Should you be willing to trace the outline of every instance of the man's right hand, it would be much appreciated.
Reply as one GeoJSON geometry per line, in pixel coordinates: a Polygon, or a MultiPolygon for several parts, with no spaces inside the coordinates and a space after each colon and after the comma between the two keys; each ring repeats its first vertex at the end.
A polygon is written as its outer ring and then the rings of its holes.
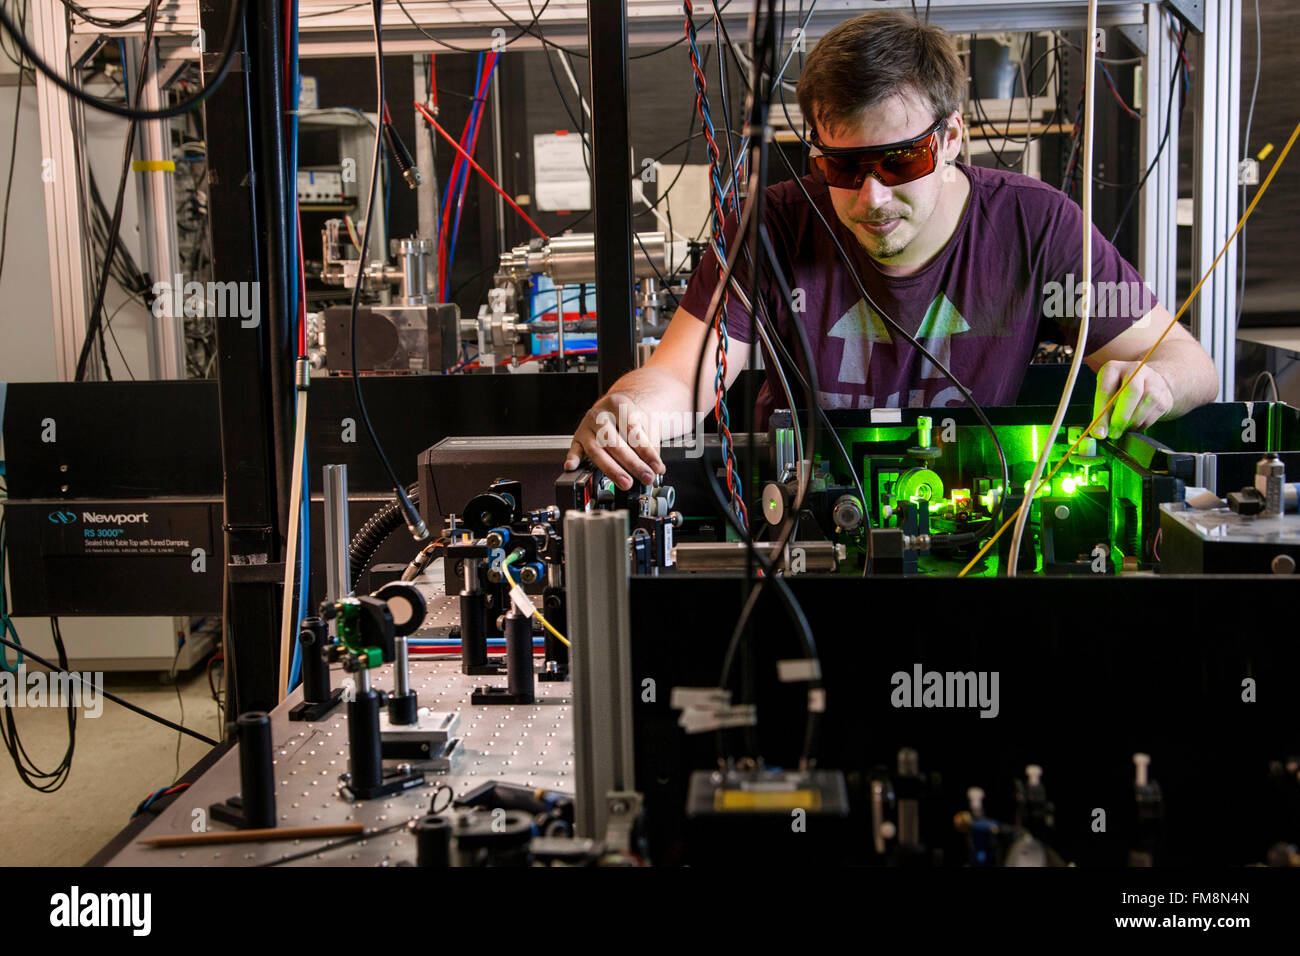
{"type": "Polygon", "coordinates": [[[593,404],[576,430],[563,468],[567,471],[577,469],[584,454],[622,490],[628,490],[636,480],[649,485],[657,474],[664,474],[665,468],[659,453],[659,429],[654,426],[651,416],[630,396],[624,392],[612,391],[593,404]]]}

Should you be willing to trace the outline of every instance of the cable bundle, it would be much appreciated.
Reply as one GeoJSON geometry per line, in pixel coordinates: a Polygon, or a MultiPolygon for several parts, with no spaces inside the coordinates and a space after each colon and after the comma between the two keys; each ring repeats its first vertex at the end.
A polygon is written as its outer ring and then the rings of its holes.
{"type": "Polygon", "coordinates": [[[459,142],[459,148],[454,159],[445,194],[443,198],[438,254],[439,287],[442,301],[450,299],[450,279],[465,194],[468,186],[470,166],[465,157],[473,157],[483,116],[486,93],[499,60],[499,52],[494,50],[485,54],[479,52],[475,81],[475,96],[459,142]],[[451,217],[451,209],[454,203],[455,209],[454,222],[451,217]],[[448,225],[452,230],[448,241],[448,225]]]}
{"type": "MultiPolygon", "coordinates": [[[[701,64],[693,17],[692,0],[684,0],[685,28],[688,41],[696,91],[696,109],[700,118],[708,149],[712,200],[711,220],[714,247],[718,262],[719,280],[725,282],[726,242],[724,232],[723,188],[720,171],[721,159],[707,97],[707,83],[701,64]]],[[[734,449],[725,394],[726,390],[728,339],[726,318],[729,294],[724,286],[722,302],[716,313],[714,328],[717,336],[714,411],[721,440],[721,448],[726,470],[727,487],[733,509],[744,527],[748,526],[747,512],[734,449]]],[[[734,212],[738,210],[737,198],[733,189],[730,203],[734,212]]]]}

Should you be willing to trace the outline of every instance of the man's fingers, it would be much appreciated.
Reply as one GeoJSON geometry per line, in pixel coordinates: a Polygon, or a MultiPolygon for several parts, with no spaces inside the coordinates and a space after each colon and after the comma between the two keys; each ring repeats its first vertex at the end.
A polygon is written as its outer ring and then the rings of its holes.
{"type": "Polygon", "coordinates": [[[564,463],[563,467],[565,471],[570,471],[574,470],[579,466],[583,452],[583,444],[575,438],[572,442],[564,463]]]}
{"type": "MultiPolygon", "coordinates": [[[[1114,362],[1108,362],[1099,370],[1094,398],[1093,419],[1097,419],[1120,383],[1122,374],[1121,370],[1114,362]]],[[[1101,418],[1092,433],[1095,438],[1106,438],[1109,432],[1108,420],[1111,416],[1107,415],[1101,418]]]]}
{"type": "Polygon", "coordinates": [[[626,442],[654,472],[662,473],[665,469],[659,453],[661,430],[653,420],[643,411],[637,409],[628,414],[626,442]]]}
{"type": "Polygon", "coordinates": [[[1113,439],[1117,438],[1130,428],[1140,405],[1146,393],[1141,383],[1136,379],[1121,392],[1113,407],[1110,419],[1109,435],[1113,439]]]}
{"type": "Polygon", "coordinates": [[[651,485],[656,474],[667,471],[659,454],[660,423],[633,403],[616,396],[608,396],[591,409],[576,432],[565,461],[565,470],[577,467],[584,451],[594,463],[621,488],[627,490],[635,480],[651,485]]]}
{"type": "Polygon", "coordinates": [[[615,429],[602,426],[593,431],[583,428],[576,439],[581,441],[593,463],[616,482],[624,490],[628,490],[635,479],[647,484],[653,481],[653,474],[648,465],[623,439],[615,429]]]}
{"type": "Polygon", "coordinates": [[[1144,430],[1154,424],[1162,415],[1164,411],[1153,394],[1147,393],[1141,400],[1136,410],[1131,428],[1136,431],[1144,430]]]}
{"type": "Polygon", "coordinates": [[[623,490],[628,490],[634,481],[629,474],[625,471],[605,449],[598,447],[592,447],[588,451],[593,464],[609,477],[623,490]]]}

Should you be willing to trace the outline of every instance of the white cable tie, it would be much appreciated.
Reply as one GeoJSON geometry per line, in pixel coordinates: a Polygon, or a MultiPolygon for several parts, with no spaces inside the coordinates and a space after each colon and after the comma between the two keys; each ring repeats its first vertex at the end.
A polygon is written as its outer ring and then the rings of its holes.
{"type": "Polygon", "coordinates": [[[717,709],[730,706],[731,700],[731,692],[721,688],[708,688],[674,687],[671,692],[670,701],[670,707],[675,710],[698,709],[717,709]]]}
{"type": "Polygon", "coordinates": [[[509,591],[512,602],[520,613],[530,618],[536,614],[536,608],[524,590],[521,585],[517,584],[509,591]]]}
{"type": "Polygon", "coordinates": [[[819,680],[821,676],[820,665],[818,660],[811,658],[798,658],[800,659],[781,660],[777,662],[778,679],[784,683],[792,683],[819,680]]]}

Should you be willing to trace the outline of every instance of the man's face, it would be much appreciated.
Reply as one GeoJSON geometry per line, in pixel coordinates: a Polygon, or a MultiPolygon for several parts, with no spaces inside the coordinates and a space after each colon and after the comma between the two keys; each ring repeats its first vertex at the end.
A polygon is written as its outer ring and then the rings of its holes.
{"type": "MultiPolygon", "coordinates": [[[[960,119],[954,116],[952,124],[939,132],[937,164],[933,172],[919,179],[890,188],[869,174],[859,190],[828,187],[837,215],[872,258],[888,264],[911,265],[905,253],[919,237],[925,236],[944,189],[944,169],[961,147],[960,119]]],[[[936,119],[926,98],[910,90],[892,96],[860,114],[854,123],[832,129],[818,130],[821,145],[833,148],[868,147],[886,145],[921,136],[935,125],[936,119]]]]}

